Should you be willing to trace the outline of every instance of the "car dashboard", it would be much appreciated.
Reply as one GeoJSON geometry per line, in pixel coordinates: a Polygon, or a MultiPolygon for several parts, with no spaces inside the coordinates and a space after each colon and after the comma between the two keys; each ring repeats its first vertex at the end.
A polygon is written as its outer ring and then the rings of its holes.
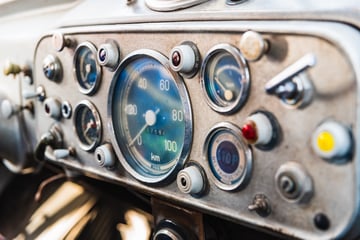
{"type": "MultiPolygon", "coordinates": [[[[172,0],[83,1],[52,2],[37,1],[37,5],[22,9],[19,1],[3,3],[4,15],[0,25],[0,62],[4,71],[0,78],[1,134],[0,154],[5,169],[15,175],[36,174],[45,164],[62,170],[69,179],[80,177],[112,187],[130,190],[135,196],[148,199],[151,210],[148,214],[153,217],[151,239],[252,239],[240,233],[226,235],[216,228],[207,226],[208,219],[219,225],[250,229],[254,238],[313,239],[355,239],[360,236],[360,166],[357,139],[360,134],[358,116],[360,65],[360,9],[355,1],[326,1],[308,2],[300,1],[172,0]]],[[[11,178],[4,174],[4,190],[11,178]]]]}

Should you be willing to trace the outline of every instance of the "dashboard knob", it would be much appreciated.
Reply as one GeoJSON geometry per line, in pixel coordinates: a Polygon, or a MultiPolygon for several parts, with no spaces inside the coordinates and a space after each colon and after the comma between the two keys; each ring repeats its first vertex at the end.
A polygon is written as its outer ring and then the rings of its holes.
{"type": "Polygon", "coordinates": [[[115,162],[115,157],[113,149],[111,145],[112,144],[105,144],[96,148],[95,153],[95,158],[101,167],[105,167],[110,168],[114,166],[115,162]]]}
{"type": "Polygon", "coordinates": [[[25,99],[38,98],[39,101],[44,101],[46,97],[46,95],[44,87],[40,85],[40,86],[37,87],[36,92],[27,91],[23,91],[23,93],[22,94],[25,99]]]}
{"type": "Polygon", "coordinates": [[[72,43],[71,39],[66,37],[60,32],[57,32],[53,34],[52,38],[52,42],[53,46],[56,51],[61,52],[65,47],[69,47],[73,44],[72,43]]]}
{"type": "Polygon", "coordinates": [[[326,160],[333,162],[345,161],[349,159],[352,152],[353,142],[350,130],[346,127],[340,123],[333,120],[328,120],[317,127],[312,137],[312,147],[316,154],[320,157],[326,160]]]}
{"type": "Polygon", "coordinates": [[[31,112],[33,113],[33,106],[32,102],[28,102],[26,105],[22,106],[16,105],[18,104],[14,104],[8,99],[4,99],[1,103],[1,113],[4,118],[8,119],[12,117],[14,115],[18,113],[22,110],[27,109],[31,112]]]}
{"type": "Polygon", "coordinates": [[[71,147],[67,148],[69,149],[58,149],[54,150],[54,155],[55,159],[59,160],[60,159],[65,159],[69,157],[69,156],[73,156],[77,155],[75,153],[75,148],[71,147]]]}
{"type": "Polygon", "coordinates": [[[200,170],[198,166],[194,165],[187,167],[180,171],[177,176],[177,185],[180,191],[184,193],[194,194],[198,194],[202,192],[204,190],[205,184],[203,175],[200,170]]]}
{"type": "Polygon", "coordinates": [[[8,59],[5,63],[3,71],[4,75],[7,76],[11,74],[17,75],[18,74],[22,72],[24,73],[24,77],[25,76],[31,77],[31,73],[32,73],[30,66],[27,65],[21,66],[12,62],[9,60],[8,59]]]}
{"type": "Polygon", "coordinates": [[[46,78],[52,81],[57,81],[61,80],[62,72],[62,67],[60,62],[58,58],[52,55],[49,55],[44,59],[43,64],[43,72],[46,78]]]}
{"type": "Polygon", "coordinates": [[[241,38],[239,47],[245,59],[249,61],[256,61],[260,59],[268,50],[269,49],[269,45],[268,41],[263,38],[260,34],[254,31],[248,31],[243,34],[241,38]]]}
{"type": "Polygon", "coordinates": [[[171,50],[169,58],[170,60],[170,66],[174,71],[182,73],[185,76],[189,78],[195,75],[196,73],[199,69],[200,63],[200,59],[199,52],[195,44],[191,42],[185,42],[180,45],[175,47],[171,50]]]}
{"type": "Polygon", "coordinates": [[[51,98],[47,98],[44,102],[44,109],[46,114],[50,117],[54,119],[59,119],[61,116],[61,104],[57,99],[51,98]]]}
{"type": "Polygon", "coordinates": [[[273,128],[271,123],[269,119],[265,114],[261,113],[255,113],[247,118],[245,123],[242,128],[242,133],[245,139],[251,144],[256,144],[265,145],[269,143],[271,141],[273,133],[273,128]]]}
{"type": "Polygon", "coordinates": [[[120,51],[118,46],[116,42],[112,40],[108,40],[107,42],[101,45],[100,46],[98,51],[97,52],[97,59],[100,65],[103,66],[110,68],[111,70],[115,70],[119,63],[120,57],[120,51]]]}

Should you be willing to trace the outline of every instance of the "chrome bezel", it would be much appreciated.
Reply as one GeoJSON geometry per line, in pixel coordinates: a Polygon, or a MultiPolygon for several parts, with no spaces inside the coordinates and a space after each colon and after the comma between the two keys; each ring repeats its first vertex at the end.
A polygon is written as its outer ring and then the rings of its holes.
{"type": "MultiPolygon", "coordinates": [[[[180,75],[179,75],[170,68],[168,59],[162,54],[154,50],[146,49],[140,49],[129,54],[120,64],[111,82],[108,97],[108,124],[113,145],[116,153],[122,165],[133,177],[142,182],[150,184],[160,183],[165,184],[169,183],[171,180],[175,179],[177,172],[181,170],[190,153],[190,149],[192,144],[192,135],[193,131],[192,122],[192,115],[189,96],[188,95],[186,87],[183,80],[180,75]],[[184,144],[177,162],[168,171],[163,174],[157,175],[152,175],[140,170],[142,167],[139,161],[133,158],[125,143],[118,143],[114,129],[112,109],[113,107],[113,100],[114,90],[117,84],[117,80],[123,69],[135,59],[141,58],[142,57],[149,57],[159,62],[169,73],[171,75],[177,86],[184,110],[185,131],[184,140],[184,144]],[[134,165],[140,167],[137,169],[133,168],[134,165]]],[[[120,133],[118,134],[122,135],[124,134],[120,133]]]]}
{"type": "Polygon", "coordinates": [[[231,123],[227,122],[221,122],[212,127],[208,133],[204,144],[203,151],[203,157],[208,167],[209,174],[208,175],[212,181],[219,188],[226,191],[230,191],[237,190],[241,189],[246,186],[246,185],[250,179],[252,171],[252,150],[248,145],[242,138],[241,131],[238,127],[231,123]],[[229,133],[235,137],[239,145],[243,148],[237,149],[240,156],[239,165],[243,160],[244,168],[240,177],[235,184],[227,184],[221,181],[215,176],[211,166],[209,157],[208,155],[210,146],[209,146],[214,137],[218,132],[224,131],[229,133]]]}
{"type": "Polygon", "coordinates": [[[93,95],[97,90],[100,84],[102,74],[101,67],[98,63],[97,60],[97,50],[95,46],[95,45],[90,42],[86,41],[78,45],[75,51],[73,61],[73,74],[74,78],[77,82],[79,91],[84,94],[89,95],[93,95]],[[79,54],[81,49],[84,49],[82,48],[87,48],[91,51],[94,56],[96,64],[96,72],[97,76],[95,82],[92,87],[88,88],[88,89],[83,87],[80,82],[80,79],[78,79],[78,72],[76,66],[76,62],[77,64],[79,54]]]}
{"type": "Polygon", "coordinates": [[[207,103],[211,108],[217,112],[226,114],[230,114],[240,109],[245,103],[247,99],[249,93],[250,85],[250,75],[248,66],[246,61],[239,50],[235,47],[229,44],[224,43],[213,46],[207,53],[202,64],[200,72],[200,77],[201,87],[207,103]],[[222,52],[226,52],[230,54],[236,61],[240,67],[239,71],[242,76],[242,88],[240,93],[236,100],[231,104],[226,106],[222,106],[218,103],[214,102],[209,95],[206,89],[206,84],[204,76],[208,65],[211,61],[213,57],[222,52]]]}
{"type": "Polygon", "coordinates": [[[78,141],[79,145],[83,150],[87,151],[91,151],[93,150],[100,144],[102,136],[102,125],[100,116],[96,108],[91,102],[87,100],[83,100],[77,104],[74,110],[73,119],[74,131],[78,141]],[[92,113],[95,119],[96,127],[96,128],[98,135],[96,139],[93,143],[89,145],[83,143],[78,135],[77,126],[77,117],[81,108],[85,108],[84,107],[88,108],[92,113]]]}

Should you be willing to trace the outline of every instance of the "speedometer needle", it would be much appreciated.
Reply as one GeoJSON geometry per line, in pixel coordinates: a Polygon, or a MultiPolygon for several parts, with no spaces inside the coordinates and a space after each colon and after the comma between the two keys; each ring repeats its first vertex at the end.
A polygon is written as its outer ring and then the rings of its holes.
{"type": "Polygon", "coordinates": [[[214,79],[217,84],[218,82],[218,84],[220,87],[224,92],[224,94],[225,100],[229,101],[232,100],[233,96],[233,92],[232,91],[227,89],[219,79],[215,76],[214,79]]]}
{"type": "Polygon", "coordinates": [[[145,116],[145,124],[131,141],[129,144],[129,147],[131,147],[139,137],[145,130],[148,126],[152,126],[156,124],[156,115],[159,113],[160,109],[158,109],[154,112],[155,111],[151,110],[146,111],[145,116]]]}

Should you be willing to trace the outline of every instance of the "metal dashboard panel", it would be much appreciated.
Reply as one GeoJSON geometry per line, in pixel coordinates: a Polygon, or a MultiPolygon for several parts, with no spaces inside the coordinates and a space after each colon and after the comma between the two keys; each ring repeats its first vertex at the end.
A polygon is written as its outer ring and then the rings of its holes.
{"type": "MultiPolygon", "coordinates": [[[[209,191],[204,197],[196,198],[180,192],[175,181],[165,186],[156,186],[143,184],[132,178],[118,162],[112,170],[98,166],[93,152],[87,152],[78,147],[72,119],[55,120],[45,115],[43,102],[36,102],[37,133],[38,137],[53,124],[57,123],[63,131],[65,147],[75,147],[77,156],[64,159],[55,159],[49,156],[50,161],[91,176],[118,183],[154,196],[254,227],[267,229],[294,237],[308,239],[330,239],[342,237],[348,234],[358,234],[359,229],[354,229],[359,221],[359,159],[357,155],[358,143],[355,143],[355,156],[346,164],[331,164],[321,159],[312,151],[311,144],[312,133],[320,123],[329,118],[339,121],[350,127],[355,138],[359,137],[358,116],[358,90],[359,69],[354,68],[359,65],[360,59],[359,54],[354,52],[354,42],[359,42],[360,36],[357,31],[345,25],[333,23],[303,22],[284,23],[280,21],[266,22],[238,22],[208,22],[176,23],[176,30],[171,23],[152,24],[112,25],[58,29],[64,34],[79,44],[88,40],[97,47],[109,39],[114,40],[120,45],[121,59],[137,49],[153,49],[167,56],[172,48],[184,41],[191,41],[196,44],[203,59],[209,49],[218,43],[228,43],[238,47],[241,35],[248,29],[256,30],[273,44],[270,53],[257,62],[249,63],[251,82],[250,94],[246,103],[240,111],[230,115],[225,115],[214,112],[206,103],[200,85],[199,74],[190,79],[184,79],[190,98],[193,117],[193,141],[189,159],[198,163],[204,168],[208,177],[211,173],[203,153],[204,142],[210,129],[219,122],[230,122],[240,127],[246,117],[256,110],[265,110],[271,112],[277,119],[281,127],[282,139],[278,146],[270,151],[261,151],[253,146],[253,170],[249,183],[243,190],[228,192],[219,189],[209,179],[209,191]],[[288,109],[276,97],[266,94],[264,89],[265,83],[282,70],[307,53],[314,53],[318,60],[316,66],[307,71],[317,91],[311,104],[303,109],[288,109]],[[311,177],[314,185],[314,193],[309,203],[303,204],[290,203],[279,196],[275,186],[275,175],[278,168],[289,161],[297,162],[304,167],[311,177]],[[272,210],[271,214],[265,218],[247,210],[257,193],[265,194],[269,199],[272,210]],[[318,212],[326,213],[332,223],[327,231],[318,230],[312,221],[318,212]]],[[[85,99],[91,101],[99,111],[103,130],[102,143],[111,143],[107,109],[109,88],[114,73],[103,67],[101,84],[97,92],[91,96],[80,93],[73,75],[73,64],[74,48],[66,48],[60,52],[55,52],[50,34],[43,37],[36,48],[34,70],[36,86],[44,85],[47,96],[63,101],[67,101],[73,106],[85,99]],[[49,54],[56,55],[61,62],[64,76],[60,82],[46,80],[42,70],[43,60],[49,54]]]]}

